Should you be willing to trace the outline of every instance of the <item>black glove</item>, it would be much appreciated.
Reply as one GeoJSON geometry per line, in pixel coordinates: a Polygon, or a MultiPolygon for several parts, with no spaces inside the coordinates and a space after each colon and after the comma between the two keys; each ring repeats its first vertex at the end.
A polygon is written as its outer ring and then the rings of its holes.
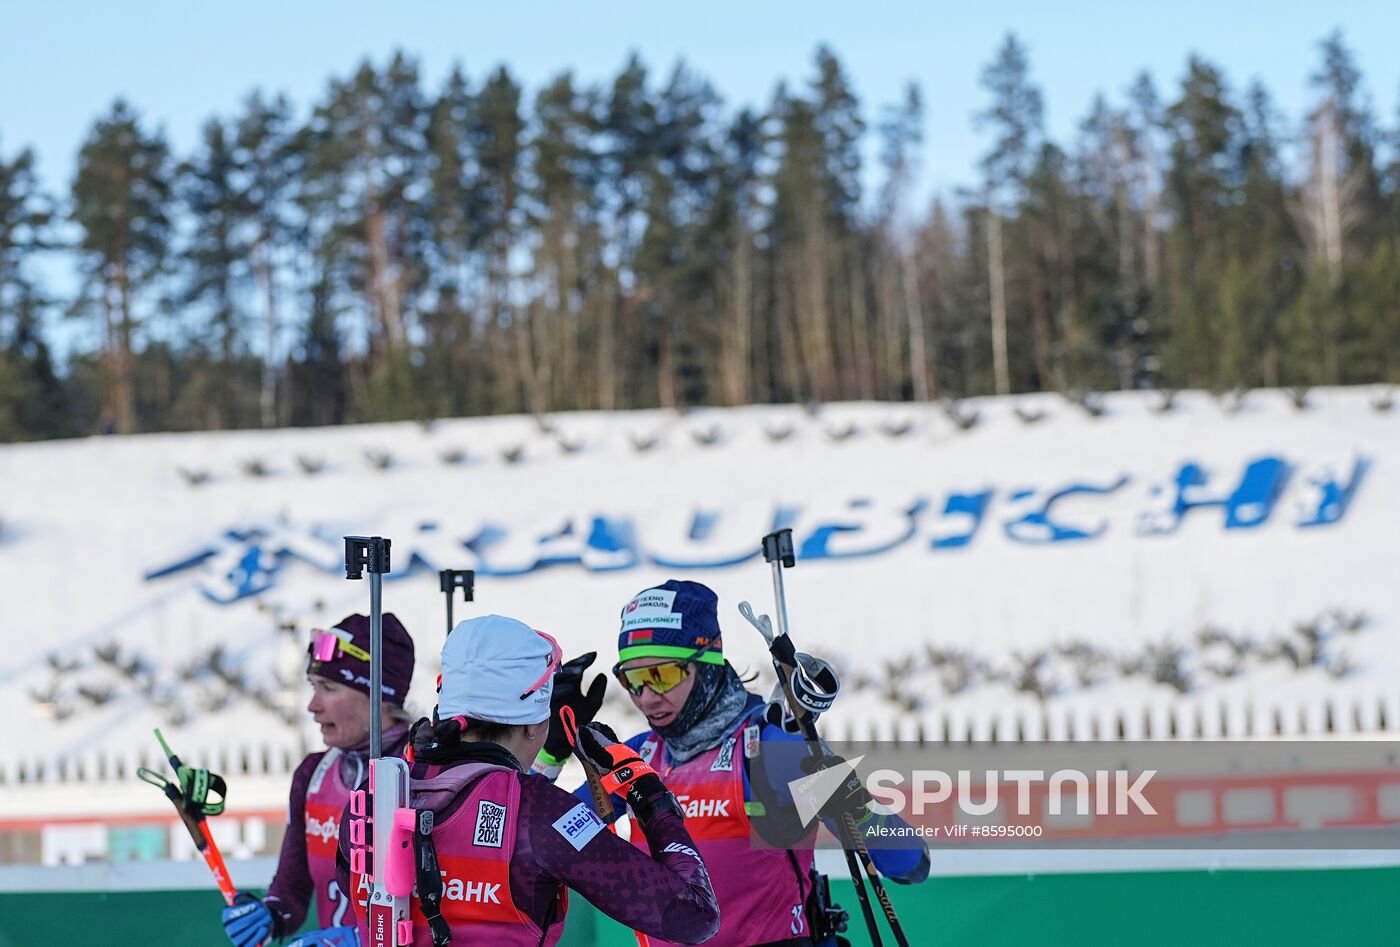
{"type": "Polygon", "coordinates": [[[550,711],[550,728],[543,747],[545,762],[561,766],[570,756],[571,748],[559,715],[559,709],[567,706],[572,710],[577,727],[583,729],[594,719],[603,701],[607,684],[606,675],[597,674],[586,692],[582,689],[584,673],[597,657],[596,652],[589,652],[562,664],[554,675],[550,711]]]}
{"type": "Polygon", "coordinates": [[[681,814],[678,803],[650,765],[642,759],[630,746],[617,742],[615,733],[605,724],[594,724],[579,729],[577,744],[587,766],[593,770],[607,793],[624,795],[634,815],[644,827],[661,811],[670,811],[681,814]]]}
{"type": "MultiPolygon", "coordinates": [[[[874,814],[866,805],[873,798],[867,790],[859,776],[853,769],[849,769],[849,779],[831,795],[818,812],[823,818],[838,819],[849,813],[859,823],[874,814]]],[[[802,758],[800,765],[805,774],[810,775],[834,767],[847,765],[845,759],[838,755],[826,753],[819,756],[809,755],[802,758]]]]}

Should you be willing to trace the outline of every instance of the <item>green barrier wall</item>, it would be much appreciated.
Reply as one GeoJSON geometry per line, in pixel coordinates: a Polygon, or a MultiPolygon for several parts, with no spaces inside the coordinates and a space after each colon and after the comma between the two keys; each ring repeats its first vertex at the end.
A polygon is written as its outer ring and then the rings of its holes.
{"type": "MultiPolygon", "coordinates": [[[[1107,874],[1048,874],[1036,876],[935,877],[917,888],[890,886],[893,899],[914,945],[1132,945],[1136,947],[1171,947],[1215,945],[1400,945],[1400,867],[1318,870],[1132,872],[1107,874]]],[[[218,927],[219,900],[213,891],[0,894],[0,947],[47,947],[158,944],[168,947],[216,947],[227,944],[218,927]]],[[[629,932],[592,911],[582,899],[574,898],[564,946],[635,944],[629,932]]],[[[832,880],[839,901],[852,911],[852,943],[868,945],[850,881],[832,880]]]]}
{"type": "MultiPolygon", "coordinates": [[[[1197,872],[1186,871],[1097,874],[1061,873],[1032,876],[935,877],[915,888],[886,884],[912,945],[958,945],[1036,947],[1107,945],[1131,947],[1207,947],[1350,945],[1400,945],[1400,868],[1197,872]]],[[[854,945],[870,945],[850,880],[832,879],[833,894],[853,915],[848,936],[854,945]]],[[[596,920],[599,944],[619,947],[636,943],[631,934],[601,915],[596,920]]],[[[882,925],[886,945],[894,943],[882,925]]]]}

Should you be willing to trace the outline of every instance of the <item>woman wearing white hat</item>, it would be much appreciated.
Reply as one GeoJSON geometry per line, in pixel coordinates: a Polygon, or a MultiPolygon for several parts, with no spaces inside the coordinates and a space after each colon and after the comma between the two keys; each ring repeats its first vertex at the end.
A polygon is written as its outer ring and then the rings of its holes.
{"type": "MultiPolygon", "coordinates": [[[[443,672],[435,718],[415,724],[412,741],[411,804],[435,813],[431,841],[443,878],[439,892],[415,890],[414,915],[428,922],[415,924],[413,945],[431,945],[433,932],[448,932],[456,944],[551,945],[561,937],[570,887],[599,910],[636,931],[680,944],[700,944],[719,930],[718,908],[711,884],[674,797],[650,767],[597,726],[579,732],[579,746],[609,790],[625,797],[648,835],[649,854],[609,832],[590,807],[541,776],[526,773],[548,735],[553,678],[561,660],[555,640],[514,619],[489,614],[462,622],[452,630],[442,651],[443,672]]],[[[341,832],[341,871],[355,902],[362,906],[369,884],[348,871],[348,832],[341,832]]],[[[364,910],[359,911],[362,940],[368,935],[364,910]]]]}

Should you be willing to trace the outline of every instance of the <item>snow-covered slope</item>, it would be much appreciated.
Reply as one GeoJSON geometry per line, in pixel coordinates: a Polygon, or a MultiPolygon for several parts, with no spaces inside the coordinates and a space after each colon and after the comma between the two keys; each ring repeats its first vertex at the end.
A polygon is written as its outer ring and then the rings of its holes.
{"type": "MultiPolygon", "coordinates": [[[[802,560],[788,578],[791,621],[800,646],[837,662],[848,686],[827,724],[834,735],[1023,739],[1375,731],[1400,724],[1394,542],[1400,522],[1400,411],[1379,410],[1375,389],[1315,390],[1302,411],[1281,391],[1253,391],[1242,405],[1187,391],[1165,412],[1156,393],[1110,394],[1099,417],[1053,395],[963,402],[953,416],[941,407],[868,404],[665,412],[587,413],[315,429],[125,437],[0,447],[0,567],[5,617],[0,665],[0,780],[128,776],[142,754],[155,758],[151,727],[162,723],[177,748],[232,772],[282,772],[315,742],[299,712],[307,694],[299,677],[309,628],[367,608],[368,588],[338,572],[343,533],[381,534],[393,539],[395,578],[385,585],[385,604],[415,633],[421,657],[411,702],[428,708],[445,621],[436,568],[478,568],[477,603],[455,605],[458,618],[485,610],[515,615],[559,636],[569,654],[596,648],[603,671],[614,658],[618,609],[638,590],[672,576],[703,580],[720,592],[726,653],[739,669],[766,670],[760,638],[736,613],[740,599],[771,611],[770,570],[756,554],[759,537],[776,525],[793,525],[802,560]]],[[[608,712],[626,728],[639,721],[616,692],[608,712]]]]}

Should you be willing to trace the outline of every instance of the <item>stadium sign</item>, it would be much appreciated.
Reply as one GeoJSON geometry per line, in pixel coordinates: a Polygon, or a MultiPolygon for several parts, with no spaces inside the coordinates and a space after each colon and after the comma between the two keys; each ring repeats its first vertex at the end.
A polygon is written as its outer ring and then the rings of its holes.
{"type": "MultiPolygon", "coordinates": [[[[397,524],[394,580],[422,571],[468,566],[484,576],[515,577],[562,565],[603,573],[652,565],[671,571],[733,567],[757,556],[756,536],[781,527],[794,527],[800,559],[835,560],[883,555],[906,546],[932,554],[967,553],[980,540],[1046,548],[1091,542],[1117,531],[1150,540],[1175,533],[1188,523],[1202,521],[1226,531],[1250,531],[1278,521],[1303,531],[1340,522],[1348,513],[1372,463],[1366,456],[1303,465],[1272,454],[1252,459],[1230,477],[1185,460],[1166,479],[1136,479],[1124,473],[1100,479],[1078,479],[1045,487],[982,487],[893,500],[858,496],[837,503],[788,500],[761,507],[737,503],[728,508],[698,504],[661,513],[559,511],[528,522],[504,523],[487,516],[449,527],[437,518],[397,524]]],[[[319,523],[281,519],[227,527],[217,540],[144,572],[148,583],[184,573],[196,573],[201,591],[212,603],[231,604],[273,589],[289,565],[300,563],[334,576],[343,570],[340,532],[319,523]]]]}

